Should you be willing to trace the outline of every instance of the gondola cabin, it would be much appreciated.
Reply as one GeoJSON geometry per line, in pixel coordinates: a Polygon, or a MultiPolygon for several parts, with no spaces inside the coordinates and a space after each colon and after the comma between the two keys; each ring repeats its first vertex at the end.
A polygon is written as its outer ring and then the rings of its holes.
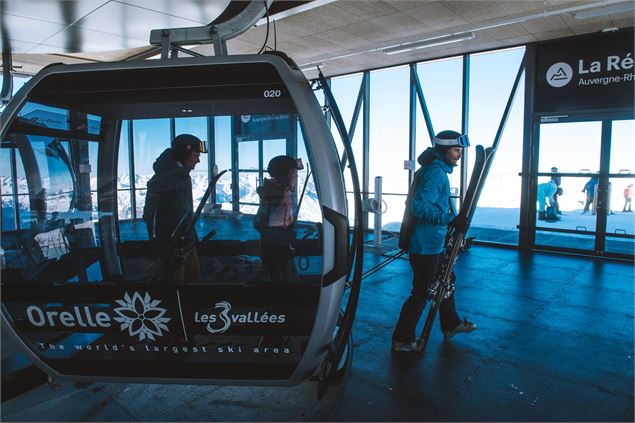
{"type": "Polygon", "coordinates": [[[273,54],[78,65],[52,65],[41,71],[18,92],[2,114],[0,159],[2,168],[2,323],[35,363],[54,377],[89,380],[290,385],[308,379],[323,361],[340,312],[347,268],[348,236],[344,187],[336,148],[320,107],[305,77],[292,62],[273,54]],[[153,163],[178,134],[192,134],[204,141],[207,151],[191,173],[193,208],[201,213],[185,217],[195,232],[186,248],[177,238],[169,252],[150,239],[143,215],[147,197],[147,182],[154,175],[153,163]],[[278,254],[288,272],[270,273],[262,262],[267,250],[255,221],[260,203],[258,189],[270,175],[266,172],[270,159],[283,154],[302,160],[304,165],[289,196],[294,215],[293,236],[278,254]],[[166,271],[170,257],[183,258],[192,249],[197,252],[200,280],[173,281],[166,271]]]}

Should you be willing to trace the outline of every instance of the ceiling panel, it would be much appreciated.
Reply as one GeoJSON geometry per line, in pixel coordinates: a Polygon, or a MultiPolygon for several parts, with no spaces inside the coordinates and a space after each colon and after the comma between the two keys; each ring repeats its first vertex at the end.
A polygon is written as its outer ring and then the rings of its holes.
{"type": "Polygon", "coordinates": [[[422,34],[430,28],[403,12],[397,12],[384,16],[380,17],[364,22],[349,27],[347,32],[373,42],[384,42],[415,35],[422,34]]]}
{"type": "Polygon", "coordinates": [[[353,34],[349,32],[344,29],[334,29],[336,30],[325,31],[314,35],[314,37],[323,40],[328,41],[340,47],[351,48],[355,48],[364,47],[369,45],[369,40],[366,39],[353,34]]]}
{"type": "Polygon", "coordinates": [[[408,15],[435,30],[443,30],[450,27],[453,27],[467,24],[469,22],[457,14],[441,2],[436,2],[432,3],[427,3],[422,6],[407,11],[408,15]]]}
{"type": "Polygon", "coordinates": [[[398,11],[398,9],[388,2],[382,1],[366,1],[344,0],[340,0],[333,5],[343,10],[359,17],[363,20],[368,20],[394,13],[398,11]]]}
{"type": "Polygon", "coordinates": [[[205,25],[211,22],[222,13],[230,2],[230,0],[181,0],[177,1],[154,0],[123,0],[119,2],[167,14],[196,22],[202,25],[205,25]]]}
{"type": "Polygon", "coordinates": [[[68,0],[64,1],[50,0],[1,0],[6,14],[26,17],[43,21],[66,25],[70,25],[76,20],[88,14],[92,11],[108,3],[108,0],[90,0],[72,1],[68,0]]]}
{"type": "Polygon", "coordinates": [[[110,33],[85,29],[78,31],[73,28],[69,28],[54,36],[48,40],[48,44],[64,47],[70,40],[75,39],[78,47],[76,48],[69,48],[68,50],[75,52],[96,52],[116,50],[124,48],[130,48],[139,47],[149,44],[144,40],[139,40],[110,33]],[[73,30],[77,32],[74,38],[72,34],[73,30]]]}
{"type": "MultiPolygon", "coordinates": [[[[5,15],[4,18],[7,31],[10,39],[15,40],[34,43],[37,44],[43,42],[58,32],[64,29],[64,25],[56,23],[47,22],[39,20],[12,15],[5,15]]],[[[25,52],[23,51],[15,51],[18,52],[25,52]]]]}
{"type": "Polygon", "coordinates": [[[150,31],[154,29],[178,27],[185,27],[198,25],[198,22],[169,15],[138,7],[116,2],[111,2],[80,20],[77,25],[82,28],[99,31],[104,29],[105,23],[109,23],[106,27],[109,32],[115,33],[127,38],[131,38],[141,40],[149,40],[150,31]]]}
{"type": "Polygon", "coordinates": [[[467,22],[477,22],[486,21],[495,17],[508,14],[502,11],[494,1],[472,1],[468,2],[464,1],[446,1],[443,5],[467,22]]]}
{"type": "MultiPolygon", "coordinates": [[[[322,62],[327,76],[493,48],[501,48],[524,43],[598,31],[611,27],[629,27],[634,25],[633,13],[628,13],[578,20],[571,13],[549,16],[564,8],[605,5],[617,0],[498,0],[460,1],[402,0],[338,0],[316,3],[315,7],[295,14],[273,15],[271,21],[275,21],[278,48],[286,52],[300,64],[322,62]],[[369,50],[465,31],[473,31],[476,37],[472,40],[391,55],[369,50]],[[482,29],[495,23],[494,28],[482,29]]],[[[4,20],[10,33],[15,52],[68,52],[71,45],[87,54],[82,57],[104,60],[126,57],[125,48],[148,46],[150,29],[198,26],[213,20],[230,0],[0,0],[5,8],[4,20]]],[[[262,47],[267,31],[265,24],[250,29],[237,38],[227,43],[231,54],[254,54],[262,47]]],[[[44,56],[40,59],[29,58],[29,69],[49,60],[72,61],[66,56],[44,56]]],[[[213,51],[211,45],[195,46],[197,51],[210,55],[213,51]]],[[[274,23],[269,26],[268,46],[274,47],[274,23]]],[[[15,55],[25,61],[25,55],[15,55]]],[[[139,51],[130,49],[130,55],[139,51]]]]}

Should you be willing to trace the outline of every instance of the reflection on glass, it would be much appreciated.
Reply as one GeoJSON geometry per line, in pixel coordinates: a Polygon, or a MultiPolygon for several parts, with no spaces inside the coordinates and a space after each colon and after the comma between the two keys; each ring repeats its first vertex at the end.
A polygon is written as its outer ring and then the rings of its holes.
{"type": "Polygon", "coordinates": [[[4,195],[13,194],[14,190],[13,187],[14,183],[13,179],[11,175],[11,157],[13,148],[0,148],[0,162],[2,165],[0,168],[0,192],[4,195]]]}
{"type": "Polygon", "coordinates": [[[567,229],[594,232],[596,225],[596,217],[593,207],[594,202],[583,190],[592,178],[580,177],[542,177],[538,178],[536,209],[537,226],[561,229],[567,229]],[[585,212],[585,205],[589,204],[589,210],[585,212]],[[558,184],[558,178],[560,178],[560,184],[558,184]]]}
{"type": "Polygon", "coordinates": [[[552,167],[556,167],[561,173],[596,173],[599,169],[599,163],[601,139],[601,122],[567,122],[563,123],[540,124],[539,164],[538,172],[550,172],[552,167]]]}
{"type": "Polygon", "coordinates": [[[135,190],[136,212],[136,218],[138,219],[142,217],[143,215],[143,211],[145,204],[147,189],[139,189],[135,190]]]}
{"type": "MultiPolygon", "coordinates": [[[[11,270],[3,269],[2,281],[17,281],[30,278],[58,283],[109,281],[111,269],[122,268],[122,274],[113,276],[127,281],[144,282],[157,276],[174,250],[175,243],[160,244],[149,239],[146,224],[141,218],[147,201],[147,183],[154,173],[153,165],[159,155],[170,146],[170,118],[114,121],[95,115],[89,115],[89,132],[111,131],[116,127],[120,128],[119,147],[100,150],[110,139],[97,142],[82,140],[58,141],[57,133],[42,135],[25,134],[28,144],[25,150],[33,157],[26,172],[18,150],[16,164],[18,178],[11,180],[11,174],[2,174],[2,241],[11,270]],[[107,158],[117,162],[116,180],[108,181],[98,174],[100,154],[117,151],[117,157],[107,158]],[[99,200],[107,205],[114,193],[117,201],[116,217],[98,210],[99,200]],[[13,234],[16,226],[13,220],[17,214],[20,218],[19,230],[36,229],[25,245],[22,237],[13,234]],[[38,175],[29,180],[36,190],[30,199],[25,174],[38,175]],[[18,187],[18,203],[11,194],[18,187]],[[131,167],[136,171],[133,178],[129,175],[131,167]],[[101,237],[114,237],[102,243],[101,237]],[[111,186],[116,192],[107,192],[111,186]],[[82,262],[75,260],[81,254],[82,262]]],[[[236,142],[241,166],[255,171],[238,173],[239,183],[232,187],[232,172],[226,174],[217,182],[215,203],[206,205],[196,226],[198,240],[195,244],[203,283],[261,283],[262,261],[261,235],[254,225],[255,214],[259,204],[258,176],[270,158],[293,150],[308,166],[298,172],[298,183],[289,196],[293,223],[287,227],[290,236],[284,250],[297,272],[296,279],[319,286],[322,273],[321,210],[314,175],[309,174],[311,158],[295,111],[266,115],[266,107],[258,106],[260,114],[240,114],[214,117],[216,160],[221,170],[231,168],[232,142],[236,142]],[[231,209],[234,198],[242,203],[239,211],[231,209]],[[248,136],[256,134],[253,142],[248,136]]],[[[208,158],[204,156],[191,173],[193,209],[197,206],[209,184],[208,158]]],[[[69,111],[32,104],[21,114],[48,118],[51,127],[66,125],[69,111]]],[[[191,133],[207,141],[208,118],[203,117],[175,119],[175,132],[191,133]]],[[[10,168],[9,150],[1,149],[2,170],[10,168]]],[[[47,127],[40,126],[38,133],[47,127]]]]}
{"type": "Polygon", "coordinates": [[[216,161],[219,171],[231,168],[231,117],[227,116],[217,116],[214,118],[215,140],[215,151],[216,161]]]}
{"type": "Polygon", "coordinates": [[[89,163],[90,169],[90,189],[93,191],[97,190],[97,179],[98,157],[98,152],[99,144],[96,142],[88,142],[89,163]]]}
{"type": "Polygon", "coordinates": [[[542,231],[538,230],[537,229],[535,241],[536,245],[558,247],[570,249],[593,251],[595,246],[595,236],[593,235],[574,234],[542,231]]]}
{"type": "Polygon", "coordinates": [[[612,234],[633,235],[635,232],[635,213],[633,213],[633,196],[635,185],[635,177],[631,178],[609,178],[609,196],[608,207],[609,211],[607,217],[607,235],[612,234]]]}
{"type": "MultiPolygon", "coordinates": [[[[347,129],[350,130],[350,126],[352,119],[363,75],[360,73],[331,79],[331,89],[347,129]]],[[[336,128],[333,124],[331,128],[340,157],[341,157],[344,151],[343,145],[336,128]]],[[[357,127],[356,132],[360,132],[363,124],[363,116],[361,112],[357,122],[357,127]]],[[[357,165],[362,166],[361,163],[357,165]]]]}
{"type": "Polygon", "coordinates": [[[243,141],[238,143],[238,161],[240,170],[255,170],[259,169],[259,156],[258,152],[259,146],[259,141],[243,141]]]}
{"type": "Polygon", "coordinates": [[[386,211],[382,215],[382,229],[390,231],[399,232],[405,208],[405,203],[407,195],[385,195],[381,198],[386,204],[382,209],[386,211]]]}
{"type": "Polygon", "coordinates": [[[129,148],[129,122],[128,120],[122,122],[119,140],[118,162],[118,166],[117,189],[130,188],[130,171],[129,148]]]}
{"type": "Polygon", "coordinates": [[[135,175],[135,180],[136,188],[145,188],[148,181],[154,172],[152,166],[154,162],[165,149],[170,147],[170,119],[146,119],[133,121],[133,135],[135,175]]]}
{"type": "Polygon", "coordinates": [[[239,199],[240,203],[251,203],[258,204],[259,200],[256,190],[258,186],[258,174],[251,172],[239,172],[239,178],[240,190],[239,199]]]}
{"type": "Polygon", "coordinates": [[[436,133],[448,129],[460,132],[461,128],[463,62],[462,57],[449,58],[422,63],[417,66],[418,74],[432,123],[436,133]]]}
{"type": "Polygon", "coordinates": [[[486,146],[491,145],[493,141],[505,108],[515,78],[524,53],[524,47],[516,48],[470,55],[469,111],[469,136],[472,145],[480,144],[486,146]]]}
{"type": "MultiPolygon", "coordinates": [[[[209,152],[209,140],[207,128],[208,126],[208,117],[193,117],[189,118],[175,118],[175,136],[182,134],[190,134],[195,136],[207,144],[209,152]]],[[[203,173],[207,176],[208,162],[208,158],[207,154],[202,154],[200,158],[200,163],[197,164],[195,171],[203,173]]]]}
{"type": "Polygon", "coordinates": [[[15,213],[15,207],[14,201],[12,196],[5,196],[1,196],[2,218],[1,225],[2,223],[2,230],[5,231],[16,230],[15,213]]]}
{"type": "MultiPolygon", "coordinates": [[[[370,130],[369,175],[370,183],[369,192],[374,193],[374,181],[377,176],[382,176],[382,191],[389,193],[408,193],[408,171],[404,169],[403,162],[408,159],[409,151],[409,122],[407,118],[409,111],[409,86],[410,78],[408,65],[399,67],[371,72],[370,79],[372,98],[370,105],[370,130]]],[[[373,228],[374,220],[369,219],[369,227],[373,228]]]]}
{"type": "Polygon", "coordinates": [[[130,190],[117,190],[118,208],[118,216],[120,220],[125,220],[132,219],[132,214],[130,196],[130,190]]]}
{"type": "MultiPolygon", "coordinates": [[[[469,234],[483,240],[506,244],[518,244],[518,227],[520,208],[520,194],[522,162],[523,122],[524,90],[519,89],[515,97],[495,156],[479,199],[478,205],[473,218],[469,234]]],[[[473,163],[474,148],[470,148],[468,154],[472,155],[469,159],[473,163]]],[[[524,86],[522,77],[519,86],[524,86]]],[[[467,174],[471,176],[471,170],[467,174]]]]}
{"type": "MultiPolygon", "coordinates": [[[[336,77],[331,80],[331,89],[336,100],[345,125],[350,134],[352,119],[362,80],[363,74],[356,74],[340,77],[336,77]]],[[[358,171],[361,174],[363,167],[363,137],[362,130],[364,122],[363,113],[360,112],[351,142],[352,147],[355,158],[358,171]]],[[[345,150],[338,131],[335,125],[331,125],[331,130],[340,158],[341,158],[345,150]]],[[[345,187],[347,192],[352,192],[353,188],[350,172],[347,169],[344,173],[344,179],[345,187]]]]}
{"type": "Polygon", "coordinates": [[[61,109],[32,102],[27,102],[18,113],[18,116],[26,120],[30,123],[38,126],[42,126],[55,129],[69,130],[68,111],[61,109]]]}
{"type": "Polygon", "coordinates": [[[272,158],[281,155],[286,155],[286,139],[268,139],[263,141],[263,158],[262,162],[263,164],[263,168],[266,169],[269,162],[272,158]]]}
{"type": "Polygon", "coordinates": [[[635,141],[635,120],[612,121],[611,137],[610,174],[620,173],[621,174],[635,174],[635,141]]]}

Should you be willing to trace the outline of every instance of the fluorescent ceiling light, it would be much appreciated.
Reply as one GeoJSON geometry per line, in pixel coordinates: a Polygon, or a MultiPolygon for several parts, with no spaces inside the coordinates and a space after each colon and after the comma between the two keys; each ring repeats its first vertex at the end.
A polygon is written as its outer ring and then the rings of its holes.
{"type": "Polygon", "coordinates": [[[382,52],[390,55],[422,48],[431,47],[450,43],[474,39],[476,35],[472,32],[464,32],[433,38],[423,40],[409,43],[400,44],[382,49],[382,52]]]}
{"type": "Polygon", "coordinates": [[[314,70],[317,70],[317,67],[321,68],[325,67],[325,64],[322,62],[318,62],[316,63],[311,63],[298,66],[300,67],[298,68],[302,71],[314,70]]]}
{"type": "Polygon", "coordinates": [[[582,10],[573,14],[576,19],[586,19],[596,17],[606,16],[612,14],[616,14],[626,12],[633,12],[635,3],[630,1],[628,2],[611,4],[609,5],[591,8],[590,9],[582,10]]]}

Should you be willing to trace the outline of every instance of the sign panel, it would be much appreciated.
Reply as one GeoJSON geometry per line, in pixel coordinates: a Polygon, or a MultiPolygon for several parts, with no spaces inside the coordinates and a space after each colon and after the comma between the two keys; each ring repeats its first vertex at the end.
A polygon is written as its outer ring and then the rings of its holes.
{"type": "Polygon", "coordinates": [[[282,115],[241,115],[240,119],[234,118],[234,132],[238,141],[242,141],[264,139],[279,139],[290,138],[292,133],[292,128],[291,124],[295,121],[295,115],[284,114],[282,115]]]}
{"type": "Polygon", "coordinates": [[[34,284],[28,287],[10,285],[3,287],[3,304],[14,329],[24,344],[44,362],[58,372],[67,375],[150,378],[215,379],[287,379],[299,362],[313,327],[318,297],[315,287],[293,287],[213,288],[202,286],[178,289],[166,287],[56,286],[34,284]]]}
{"type": "Polygon", "coordinates": [[[605,109],[633,109],[635,80],[633,27],[615,32],[593,34],[539,43],[537,49],[534,113],[568,113],[578,111],[595,111],[605,109]]]}

